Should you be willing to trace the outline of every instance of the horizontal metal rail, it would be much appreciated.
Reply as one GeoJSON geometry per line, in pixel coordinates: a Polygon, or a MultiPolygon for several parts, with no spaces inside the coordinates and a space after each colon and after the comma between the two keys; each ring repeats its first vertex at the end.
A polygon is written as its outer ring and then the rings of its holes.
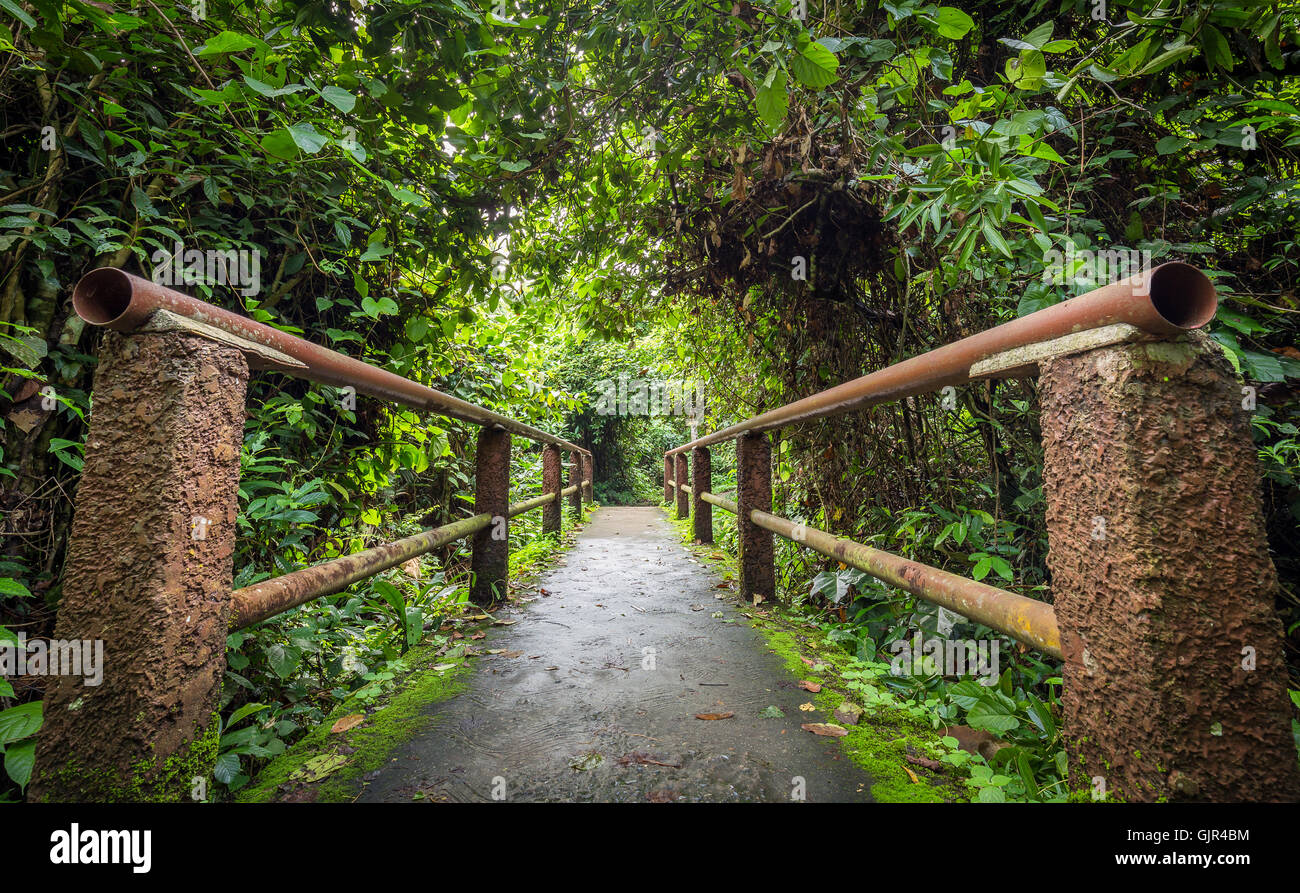
{"type": "MultiPolygon", "coordinates": [[[[315,599],[342,591],[351,585],[439,547],[471,535],[492,525],[492,515],[480,514],[405,538],[305,568],[237,590],[232,593],[232,612],[231,629],[242,629],[315,599]]],[[[508,517],[512,518],[572,494],[578,489],[575,484],[557,493],[548,493],[510,506],[508,517]]]]}
{"type": "Polygon", "coordinates": [[[517,516],[540,507],[549,502],[553,502],[558,498],[562,498],[560,494],[552,493],[544,494],[511,506],[507,517],[513,518],[517,516]]]}
{"type": "Polygon", "coordinates": [[[739,509],[737,503],[707,491],[701,494],[701,499],[711,504],[719,507],[733,514],[739,514],[739,509]]]}
{"type": "MultiPolygon", "coordinates": [[[[1056,658],[1061,659],[1060,636],[1054,608],[1046,603],[994,587],[812,528],[769,513],[753,510],[749,519],[756,525],[864,572],[877,579],[980,623],[1056,658]]],[[[701,499],[735,514],[739,513],[737,504],[705,491],[701,499]]]]}
{"type": "MultiPolygon", "coordinates": [[[[1123,322],[1154,336],[1170,336],[1203,326],[1213,318],[1218,300],[1213,284],[1199,269],[1179,261],[1160,265],[1144,273],[1095,290],[761,414],[667,451],[668,456],[749,434],[774,430],[799,422],[840,415],[884,403],[970,382],[972,366],[991,356],[1084,331],[1123,322]]],[[[1001,373],[1008,377],[1018,370],[1001,373]]]]}
{"type": "Polygon", "coordinates": [[[333,386],[354,388],[356,392],[484,426],[500,428],[539,442],[550,443],[590,457],[590,451],[559,437],[345,355],[120,270],[107,267],[91,271],[80,279],[73,291],[73,306],[79,317],[90,324],[128,333],[142,330],[160,310],[190,322],[191,330],[245,349],[251,368],[279,370],[289,375],[333,386]]]}
{"type": "Polygon", "coordinates": [[[1057,658],[1061,658],[1060,637],[1054,609],[1051,605],[866,546],[805,525],[799,525],[775,515],[755,510],[749,514],[756,525],[796,542],[928,601],[976,621],[1057,658]],[[795,527],[800,527],[799,538],[795,537],[795,527]]]}

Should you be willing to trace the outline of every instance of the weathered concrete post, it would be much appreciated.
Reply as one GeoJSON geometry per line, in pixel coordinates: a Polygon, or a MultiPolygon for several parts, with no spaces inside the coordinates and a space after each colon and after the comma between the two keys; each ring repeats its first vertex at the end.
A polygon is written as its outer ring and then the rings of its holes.
{"type": "Polygon", "coordinates": [[[674,462],[673,457],[669,455],[665,455],[664,460],[664,499],[665,503],[671,504],[673,500],[674,468],[674,462]]]}
{"type": "Polygon", "coordinates": [[[676,497],[676,520],[686,519],[689,515],[690,496],[681,486],[690,482],[687,453],[683,452],[676,454],[675,467],[676,471],[674,488],[676,497]]]}
{"type": "Polygon", "coordinates": [[[584,486],[584,499],[588,502],[594,502],[594,483],[595,475],[594,456],[590,455],[583,455],[583,475],[585,483],[584,486]]]}
{"type": "Polygon", "coordinates": [[[692,510],[694,537],[699,542],[708,544],[713,542],[712,523],[712,505],[702,499],[702,493],[709,492],[711,485],[711,456],[708,447],[694,447],[692,451],[692,510]]]}
{"type": "Polygon", "coordinates": [[[562,461],[560,449],[556,444],[543,444],[542,455],[542,493],[555,493],[555,498],[543,505],[542,512],[543,521],[542,525],[543,533],[560,532],[562,524],[562,499],[560,493],[562,486],[562,461]]]}
{"type": "Polygon", "coordinates": [[[569,480],[569,486],[577,486],[578,488],[570,497],[570,506],[575,521],[582,521],[582,454],[576,451],[571,451],[571,456],[569,480]]]}
{"type": "Polygon", "coordinates": [[[508,575],[509,475],[511,440],[510,433],[500,428],[480,428],[477,440],[474,513],[492,515],[491,524],[473,535],[471,565],[473,583],[470,597],[475,604],[487,606],[503,600],[506,594],[508,575]]]}
{"type": "Polygon", "coordinates": [[[772,503],[771,476],[771,444],[765,434],[745,434],[737,440],[738,471],[737,516],[739,539],[740,587],[742,599],[751,600],[775,600],[774,552],[772,534],[750,521],[750,511],[757,510],[771,513],[772,503]]]}
{"type": "Polygon", "coordinates": [[[79,649],[84,674],[50,676],[29,798],[57,802],[180,801],[209,788],[218,744],[217,712],[224,670],[248,366],[240,350],[184,333],[124,335],[105,333],[94,385],[94,401],[54,637],[79,649]],[[87,678],[85,662],[102,646],[101,683],[87,678]]]}
{"type": "Polygon", "coordinates": [[[1114,346],[1044,361],[1040,374],[1050,568],[1065,660],[1063,701],[1072,788],[1126,800],[1294,800],[1300,797],[1295,748],[1291,738],[1280,623],[1273,609],[1278,582],[1265,539],[1259,473],[1241,386],[1218,349],[1203,334],[1193,333],[1175,341],[1114,346]]]}

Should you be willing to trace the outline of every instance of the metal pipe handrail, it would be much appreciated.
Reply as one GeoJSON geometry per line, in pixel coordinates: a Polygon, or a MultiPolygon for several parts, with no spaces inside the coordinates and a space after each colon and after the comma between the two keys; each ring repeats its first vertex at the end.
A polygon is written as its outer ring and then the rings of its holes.
{"type": "Polygon", "coordinates": [[[739,508],[736,502],[727,499],[706,491],[701,494],[701,499],[711,504],[719,507],[733,514],[739,514],[739,508]]]}
{"type": "Polygon", "coordinates": [[[1059,629],[1053,607],[1047,603],[1001,589],[858,543],[758,510],[751,510],[750,518],[754,524],[844,563],[925,600],[983,624],[1058,659],[1062,658],[1059,629]]]}
{"type": "MultiPolygon", "coordinates": [[[[1059,628],[1053,607],[1049,604],[957,575],[812,528],[766,512],[751,510],[750,521],[793,542],[805,546],[923,599],[967,617],[1058,659],[1062,658],[1059,628]]],[[[735,514],[739,513],[738,504],[704,491],[701,499],[735,514]]]]}
{"type": "Polygon", "coordinates": [[[1187,263],[1170,262],[1124,280],[1100,288],[753,417],[665,452],[669,456],[743,435],[767,432],[796,423],[832,416],[969,382],[972,365],[997,354],[1079,332],[1124,322],[1154,336],[1176,335],[1209,323],[1218,307],[1215,287],[1205,274],[1187,263]]]}
{"type": "Polygon", "coordinates": [[[118,269],[106,266],[85,274],[74,288],[72,299],[77,315],[89,324],[127,333],[138,331],[158,311],[163,309],[203,328],[215,329],[239,340],[268,350],[247,355],[252,368],[277,370],[293,376],[333,386],[354,388],[358,392],[418,409],[485,426],[494,426],[536,441],[553,444],[589,457],[590,451],[554,435],[369,364],[118,269]]]}
{"type": "MultiPolygon", "coordinates": [[[[242,629],[312,600],[341,591],[351,585],[434,549],[483,530],[492,523],[492,515],[480,514],[408,537],[308,567],[234,591],[231,596],[232,610],[231,629],[242,629]]],[[[508,507],[507,517],[512,518],[572,494],[579,488],[574,485],[557,492],[546,493],[508,507]]]]}

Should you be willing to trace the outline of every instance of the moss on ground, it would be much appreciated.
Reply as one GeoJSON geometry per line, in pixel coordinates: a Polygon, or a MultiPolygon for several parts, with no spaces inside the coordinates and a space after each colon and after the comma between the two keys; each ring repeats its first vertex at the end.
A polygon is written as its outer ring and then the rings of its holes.
{"type": "MultiPolygon", "coordinates": [[[[879,802],[938,802],[969,801],[970,795],[963,771],[945,764],[942,770],[932,770],[907,762],[908,755],[934,761],[952,750],[942,742],[942,734],[897,706],[883,705],[866,709],[858,726],[837,721],[833,714],[843,701],[856,702],[842,676],[853,658],[829,640],[817,626],[779,605],[765,605],[757,609],[738,601],[737,607],[753,628],[762,634],[794,678],[821,684],[821,691],[809,697],[817,710],[806,715],[806,722],[823,721],[843,726],[850,734],[837,739],[848,757],[871,777],[871,796],[879,802]]],[[[694,543],[691,522],[674,520],[672,507],[664,506],[685,547],[700,555],[725,555],[724,561],[711,561],[712,568],[729,580],[739,577],[735,557],[716,547],[694,543]]]]}

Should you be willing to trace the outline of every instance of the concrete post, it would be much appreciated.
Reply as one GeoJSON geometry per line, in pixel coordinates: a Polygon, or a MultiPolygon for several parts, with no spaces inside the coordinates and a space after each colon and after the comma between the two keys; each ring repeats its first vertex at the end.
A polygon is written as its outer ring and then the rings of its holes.
{"type": "Polygon", "coordinates": [[[1264,533],[1259,473],[1242,389],[1216,345],[1198,333],[1174,341],[1114,346],[1043,361],[1040,377],[1050,571],[1065,660],[1063,700],[1072,789],[1129,801],[1184,800],[1294,800],[1300,797],[1295,748],[1291,736],[1280,623],[1273,608],[1279,585],[1264,533]]]}
{"type": "Polygon", "coordinates": [[[670,505],[673,501],[673,491],[674,461],[672,456],[665,455],[664,460],[664,502],[670,505]]]}
{"type": "Polygon", "coordinates": [[[473,581],[470,597],[475,604],[488,606],[504,600],[507,591],[508,569],[508,543],[509,471],[511,438],[509,433],[501,428],[480,428],[477,440],[474,513],[492,515],[492,523],[473,535],[471,563],[473,581]]]}
{"type": "Polygon", "coordinates": [[[683,484],[688,484],[690,480],[687,453],[677,453],[675,466],[676,470],[674,487],[676,500],[676,520],[686,519],[689,515],[689,506],[690,498],[689,493],[681,489],[683,484]]]}
{"type": "Polygon", "coordinates": [[[584,455],[583,460],[583,472],[584,480],[589,482],[584,485],[584,499],[588,502],[594,502],[594,483],[595,475],[594,456],[590,455],[584,455]]]}
{"type": "Polygon", "coordinates": [[[772,534],[754,524],[749,517],[751,511],[758,510],[771,513],[772,503],[771,474],[771,446],[766,434],[746,434],[737,439],[738,473],[738,525],[740,556],[740,587],[742,599],[751,600],[775,600],[774,552],[772,534]]]}
{"type": "Polygon", "coordinates": [[[709,544],[713,543],[712,522],[712,505],[702,499],[702,494],[711,490],[711,456],[708,447],[694,447],[692,451],[692,468],[693,472],[692,485],[692,510],[694,537],[699,542],[709,544]]]}
{"type": "Polygon", "coordinates": [[[107,332],[94,379],[94,400],[54,638],[79,645],[83,675],[51,675],[29,798],[55,802],[190,801],[192,790],[209,790],[218,744],[217,710],[224,671],[248,367],[239,349],[176,332],[127,336],[107,332]],[[102,648],[101,683],[87,679],[85,662],[102,648]]]}
{"type": "Polygon", "coordinates": [[[543,523],[542,525],[543,533],[560,532],[562,524],[562,500],[560,494],[562,487],[561,453],[559,446],[547,443],[542,446],[542,485],[543,493],[556,493],[554,500],[543,505],[542,512],[543,523]]]}
{"type": "Polygon", "coordinates": [[[570,496],[570,505],[575,522],[580,522],[582,518],[582,455],[575,451],[571,451],[571,458],[569,480],[569,486],[579,486],[577,490],[570,496]]]}

